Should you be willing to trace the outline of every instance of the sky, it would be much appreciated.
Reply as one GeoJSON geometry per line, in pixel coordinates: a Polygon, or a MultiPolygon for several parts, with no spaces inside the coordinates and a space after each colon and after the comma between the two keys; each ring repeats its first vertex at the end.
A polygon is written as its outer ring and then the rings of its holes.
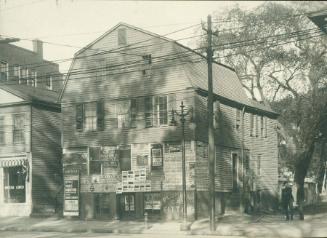
{"type": "MultiPolygon", "coordinates": [[[[256,1],[243,1],[239,2],[233,1],[123,1],[89,0],[0,0],[0,34],[3,37],[17,37],[22,39],[16,44],[25,48],[32,49],[32,44],[31,40],[37,38],[46,42],[43,46],[45,59],[52,60],[71,58],[78,50],[94,40],[120,22],[124,22],[158,34],[162,35],[206,21],[207,15],[215,13],[219,15],[237,4],[242,8],[249,11],[263,2],[256,1]]],[[[195,35],[201,31],[201,25],[166,36],[175,40],[195,35]]],[[[196,38],[178,41],[192,48],[196,46],[196,38]]],[[[69,62],[60,64],[60,71],[63,73],[67,72],[69,67],[69,62]]]]}

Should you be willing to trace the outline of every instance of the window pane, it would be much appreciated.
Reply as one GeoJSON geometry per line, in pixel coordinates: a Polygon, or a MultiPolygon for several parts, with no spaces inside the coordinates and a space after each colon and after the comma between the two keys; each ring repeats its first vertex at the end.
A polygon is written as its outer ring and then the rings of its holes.
{"type": "Polygon", "coordinates": [[[25,118],[24,115],[18,114],[14,115],[13,116],[13,142],[16,143],[24,143],[25,141],[25,140],[24,133],[25,135],[24,126],[25,126],[24,123],[25,118]]]}
{"type": "Polygon", "coordinates": [[[126,37],[126,29],[122,28],[120,29],[118,29],[118,45],[126,45],[127,42],[126,37]]]}
{"type": "Polygon", "coordinates": [[[4,168],[4,199],[5,203],[24,203],[26,200],[25,184],[26,176],[26,172],[23,168],[22,166],[15,166],[17,167],[12,167],[4,168]]]}
{"type": "Polygon", "coordinates": [[[97,129],[97,104],[96,102],[92,102],[90,103],[86,103],[85,106],[85,130],[88,131],[93,131],[97,129]]]}
{"type": "Polygon", "coordinates": [[[3,62],[0,62],[0,81],[7,81],[8,77],[7,79],[8,75],[8,64],[3,62]]]}
{"type": "Polygon", "coordinates": [[[0,119],[0,144],[5,144],[5,129],[4,120],[4,116],[1,116],[0,119]]]}

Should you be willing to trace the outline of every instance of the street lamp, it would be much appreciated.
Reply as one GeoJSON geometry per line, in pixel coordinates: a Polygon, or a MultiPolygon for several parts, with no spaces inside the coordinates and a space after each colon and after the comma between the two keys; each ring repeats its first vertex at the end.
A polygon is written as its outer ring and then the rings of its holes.
{"type": "Polygon", "coordinates": [[[182,100],[180,107],[181,108],[180,112],[178,112],[172,109],[172,118],[170,122],[170,126],[171,125],[177,126],[177,123],[175,119],[175,114],[180,117],[180,121],[182,126],[182,184],[183,204],[183,222],[180,229],[184,231],[189,230],[189,226],[187,224],[187,204],[186,183],[186,176],[185,155],[185,125],[186,119],[184,118],[188,115],[192,115],[190,121],[192,121],[193,108],[186,110],[182,100]]]}

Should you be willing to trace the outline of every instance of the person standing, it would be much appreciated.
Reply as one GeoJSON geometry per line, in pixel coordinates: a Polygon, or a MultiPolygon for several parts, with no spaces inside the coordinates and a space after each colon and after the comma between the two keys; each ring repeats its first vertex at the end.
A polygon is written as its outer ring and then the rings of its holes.
{"type": "Polygon", "coordinates": [[[282,196],[281,200],[282,204],[282,207],[285,213],[286,219],[288,221],[291,216],[291,220],[293,220],[293,203],[294,199],[292,193],[292,189],[290,185],[286,182],[284,182],[282,190],[282,196]]]}

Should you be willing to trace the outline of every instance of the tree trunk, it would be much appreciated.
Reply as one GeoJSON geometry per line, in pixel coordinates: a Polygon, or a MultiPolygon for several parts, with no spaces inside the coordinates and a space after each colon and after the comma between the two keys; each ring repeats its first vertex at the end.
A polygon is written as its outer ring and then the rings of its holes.
{"type": "Polygon", "coordinates": [[[301,153],[298,158],[295,167],[295,174],[294,179],[297,187],[296,200],[298,206],[300,218],[300,220],[304,220],[303,205],[305,197],[304,196],[304,181],[311,161],[315,146],[314,140],[309,147],[308,148],[308,149],[301,153]]]}
{"type": "Polygon", "coordinates": [[[318,190],[320,194],[322,191],[322,187],[324,183],[325,174],[326,170],[326,159],[325,154],[326,140],[322,141],[321,146],[320,157],[318,178],[318,190]]]}

